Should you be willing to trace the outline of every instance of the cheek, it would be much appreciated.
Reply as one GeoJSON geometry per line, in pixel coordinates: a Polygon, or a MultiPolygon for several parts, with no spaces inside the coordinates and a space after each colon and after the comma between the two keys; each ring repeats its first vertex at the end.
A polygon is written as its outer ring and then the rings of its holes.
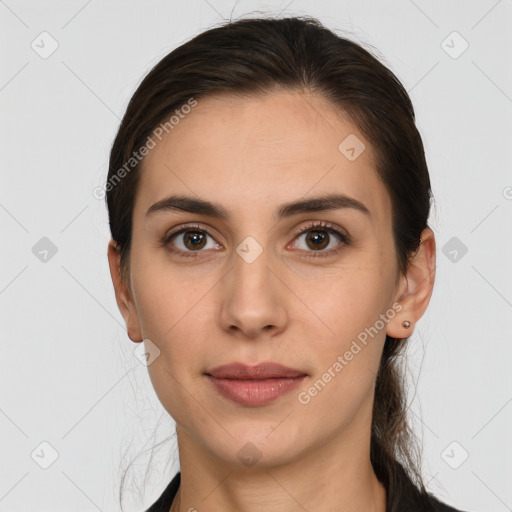
{"type": "Polygon", "coordinates": [[[207,276],[200,275],[199,267],[186,271],[171,263],[163,250],[155,251],[142,250],[133,254],[132,265],[133,271],[132,280],[135,302],[144,337],[153,338],[162,344],[166,343],[167,339],[173,339],[184,324],[190,323],[190,318],[201,317],[201,311],[205,303],[204,298],[212,285],[207,276]]]}
{"type": "MultiPolygon", "coordinates": [[[[349,393],[343,400],[355,401],[370,391],[376,377],[385,340],[387,323],[396,315],[390,304],[392,297],[394,272],[389,255],[385,258],[377,251],[369,251],[346,263],[343,268],[338,268],[327,273],[318,274],[317,279],[308,279],[309,286],[303,290],[309,310],[303,318],[302,331],[312,333],[308,340],[304,340],[310,347],[311,352],[316,355],[318,372],[322,382],[327,381],[329,389],[349,393]],[[340,364],[344,367],[341,371],[336,371],[340,364]],[[322,377],[330,369],[331,373],[322,377]],[[332,372],[337,376],[332,379],[332,372]]],[[[331,400],[337,400],[336,395],[332,395],[331,400]]]]}
{"type": "Polygon", "coordinates": [[[383,298],[386,293],[385,286],[380,286],[376,281],[376,272],[364,276],[352,274],[331,284],[329,291],[322,296],[316,292],[310,298],[312,307],[322,320],[311,324],[311,319],[304,321],[303,332],[311,332],[309,339],[304,340],[309,346],[309,352],[315,355],[316,371],[306,388],[301,389],[304,409],[311,420],[313,430],[324,428],[328,425],[342,427],[349,425],[357,415],[361,407],[367,407],[367,413],[371,415],[371,401],[386,335],[386,325],[380,317],[387,307],[383,298]]]}
{"type": "Polygon", "coordinates": [[[205,333],[212,332],[212,314],[207,311],[208,303],[205,296],[212,285],[202,281],[193,283],[191,279],[185,279],[176,272],[168,269],[163,272],[155,265],[140,266],[133,286],[143,337],[148,338],[159,348],[160,354],[148,367],[148,372],[156,394],[164,407],[176,421],[186,427],[191,418],[201,418],[201,410],[197,408],[197,403],[191,399],[190,392],[198,387],[197,380],[204,370],[204,348],[206,340],[205,333]]]}
{"type": "Polygon", "coordinates": [[[299,283],[299,295],[307,306],[307,320],[318,333],[321,329],[324,336],[342,347],[345,342],[357,336],[361,331],[374,325],[380,314],[384,313],[389,306],[393,290],[393,274],[392,269],[386,269],[386,262],[375,257],[364,258],[359,255],[352,261],[348,261],[342,266],[327,271],[323,269],[317,270],[316,276],[310,275],[299,283]]]}
{"type": "Polygon", "coordinates": [[[133,288],[138,316],[144,338],[148,338],[160,349],[160,356],[149,368],[152,378],[161,373],[162,386],[174,386],[173,381],[166,377],[165,372],[169,373],[184,384],[204,371],[205,357],[205,346],[210,346],[215,342],[208,337],[214,332],[215,319],[213,315],[212,301],[218,276],[197,266],[184,270],[172,265],[163,257],[153,255],[133,259],[133,288]]]}

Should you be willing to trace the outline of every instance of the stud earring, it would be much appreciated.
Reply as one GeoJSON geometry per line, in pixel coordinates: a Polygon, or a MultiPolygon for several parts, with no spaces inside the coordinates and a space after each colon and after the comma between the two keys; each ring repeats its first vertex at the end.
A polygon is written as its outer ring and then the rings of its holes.
{"type": "Polygon", "coordinates": [[[402,324],[404,328],[408,329],[411,325],[412,324],[408,321],[404,321],[402,324]]]}

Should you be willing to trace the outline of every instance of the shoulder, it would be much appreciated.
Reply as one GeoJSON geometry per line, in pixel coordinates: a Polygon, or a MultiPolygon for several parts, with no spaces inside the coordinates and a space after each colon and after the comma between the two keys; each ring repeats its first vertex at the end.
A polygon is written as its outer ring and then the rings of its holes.
{"type": "Polygon", "coordinates": [[[439,498],[424,489],[422,493],[409,481],[406,486],[401,489],[395,496],[390,498],[387,504],[387,512],[471,512],[458,509],[444,502],[439,498]]]}
{"type": "Polygon", "coordinates": [[[168,512],[172,504],[173,500],[177,493],[180,483],[181,472],[178,472],[166,487],[161,495],[145,512],[168,512]]]}
{"type": "Polygon", "coordinates": [[[445,503],[439,498],[425,489],[423,485],[419,488],[413,482],[411,478],[402,465],[398,463],[396,467],[397,469],[395,484],[392,492],[388,495],[387,508],[387,512],[471,512],[458,509],[445,503]]]}

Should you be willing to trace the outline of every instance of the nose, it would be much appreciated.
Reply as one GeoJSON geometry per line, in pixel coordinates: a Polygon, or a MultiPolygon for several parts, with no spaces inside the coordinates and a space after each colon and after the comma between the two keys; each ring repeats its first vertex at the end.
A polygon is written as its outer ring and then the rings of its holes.
{"type": "Polygon", "coordinates": [[[283,282],[284,280],[279,271],[271,267],[280,267],[272,263],[267,253],[263,251],[254,261],[242,257],[238,253],[234,254],[234,262],[232,270],[223,278],[222,300],[220,318],[223,329],[244,338],[254,339],[260,336],[274,336],[284,330],[288,321],[287,309],[286,305],[290,298],[290,291],[283,282]]]}

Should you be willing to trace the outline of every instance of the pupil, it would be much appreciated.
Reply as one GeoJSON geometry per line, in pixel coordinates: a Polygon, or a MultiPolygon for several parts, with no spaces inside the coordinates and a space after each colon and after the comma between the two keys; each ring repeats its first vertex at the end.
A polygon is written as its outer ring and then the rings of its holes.
{"type": "Polygon", "coordinates": [[[197,248],[198,247],[204,242],[203,238],[204,238],[202,234],[197,232],[189,232],[186,237],[187,241],[188,242],[192,244],[193,248],[197,248]]]}
{"type": "Polygon", "coordinates": [[[323,248],[327,245],[326,244],[327,237],[324,232],[318,231],[311,231],[312,235],[308,238],[313,241],[314,249],[323,248]]]}

